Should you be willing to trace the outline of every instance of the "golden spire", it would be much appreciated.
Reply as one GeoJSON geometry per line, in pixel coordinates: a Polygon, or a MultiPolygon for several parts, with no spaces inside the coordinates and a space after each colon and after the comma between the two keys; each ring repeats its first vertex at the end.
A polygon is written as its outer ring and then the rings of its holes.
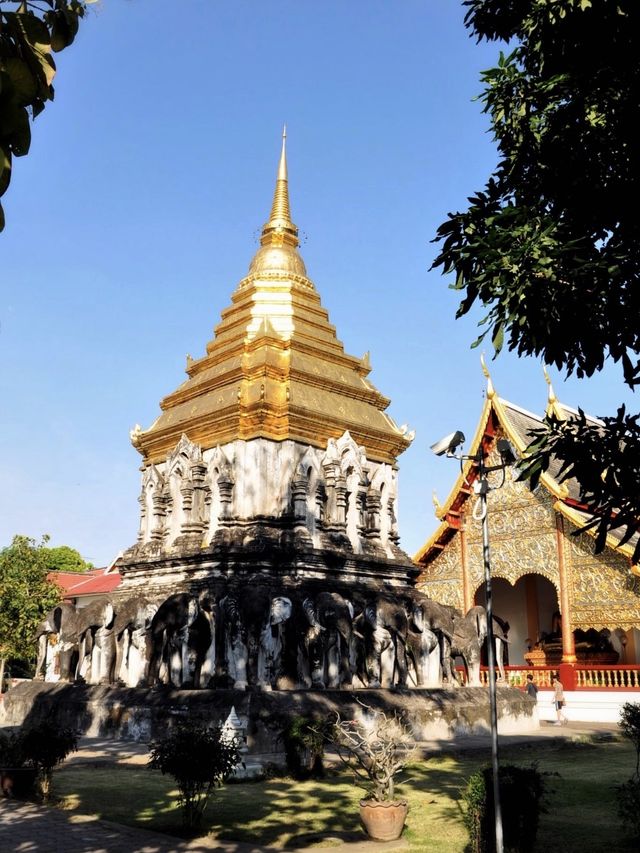
{"type": "Polygon", "coordinates": [[[488,399],[493,399],[495,396],[495,391],[490,374],[488,369],[484,358],[484,354],[481,354],[480,359],[483,373],[487,380],[487,387],[486,394],[488,399]]]}
{"type": "Polygon", "coordinates": [[[273,201],[269,221],[264,225],[260,241],[262,246],[269,245],[280,246],[284,244],[294,247],[299,246],[298,230],[291,220],[290,205],[289,201],[286,153],[286,124],[283,129],[282,140],[282,146],[273,201]]]}

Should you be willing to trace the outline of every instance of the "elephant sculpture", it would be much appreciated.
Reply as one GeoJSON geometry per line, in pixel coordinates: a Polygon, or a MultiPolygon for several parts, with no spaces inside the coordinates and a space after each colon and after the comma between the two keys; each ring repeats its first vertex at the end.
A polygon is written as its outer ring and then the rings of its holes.
{"type": "Polygon", "coordinates": [[[322,592],[313,598],[308,597],[303,600],[302,607],[307,623],[302,645],[312,687],[321,689],[351,686],[353,675],[353,605],[336,592],[322,592]]]}
{"type": "Polygon", "coordinates": [[[157,605],[144,596],[136,596],[117,603],[114,625],[114,631],[116,646],[115,671],[115,681],[122,681],[125,685],[133,687],[146,683],[149,658],[151,650],[150,635],[151,622],[158,608],[157,605]]]}
{"type": "MultiPolygon", "coordinates": [[[[472,687],[481,685],[480,676],[481,653],[483,644],[487,637],[487,616],[485,608],[481,606],[473,606],[465,616],[454,619],[454,633],[451,643],[451,656],[460,655],[463,659],[467,675],[467,684],[472,687]]],[[[493,616],[493,628],[495,643],[495,657],[501,678],[504,679],[504,669],[503,665],[504,649],[507,642],[508,624],[498,617],[493,616]]]]}
{"type": "Polygon", "coordinates": [[[78,612],[74,606],[68,603],[61,603],[49,611],[36,630],[37,648],[37,658],[35,674],[35,679],[46,680],[50,654],[53,655],[53,670],[58,670],[60,680],[71,681],[74,676],[74,656],[77,656],[78,644],[78,612]],[[55,636],[55,645],[51,642],[55,636]]]}
{"type": "Polygon", "coordinates": [[[360,666],[359,678],[369,687],[391,686],[406,687],[408,675],[407,652],[408,619],[401,600],[387,595],[379,595],[375,600],[367,603],[362,612],[354,621],[354,628],[363,645],[364,667],[360,666]]]}
{"type": "Polygon", "coordinates": [[[91,684],[110,684],[114,679],[115,649],[115,640],[114,627],[115,613],[113,603],[105,597],[94,601],[77,611],[77,620],[76,624],[79,654],[76,678],[91,684]]]}
{"type": "Polygon", "coordinates": [[[407,650],[409,669],[409,677],[415,687],[432,687],[441,685],[441,641],[438,635],[429,627],[424,602],[418,599],[408,601],[406,609],[409,625],[409,630],[407,638],[407,650]]]}
{"type": "Polygon", "coordinates": [[[443,677],[449,684],[455,682],[451,663],[451,644],[454,633],[455,619],[462,617],[462,612],[453,607],[438,603],[416,589],[406,592],[403,596],[403,601],[410,625],[408,640],[409,660],[412,666],[412,679],[417,685],[442,686],[443,677]],[[434,661],[435,655],[434,635],[437,640],[439,652],[439,663],[434,661]]]}
{"type": "Polygon", "coordinates": [[[276,686],[280,675],[284,640],[284,626],[291,616],[292,603],[289,598],[282,596],[273,597],[267,589],[248,586],[242,592],[230,591],[219,602],[220,606],[228,676],[236,689],[246,689],[249,685],[267,689],[276,686]]]}
{"type": "Polygon", "coordinates": [[[159,606],[152,619],[149,630],[149,658],[148,683],[153,686],[161,682],[168,683],[177,688],[186,687],[207,687],[214,674],[216,649],[215,636],[215,611],[213,603],[205,592],[197,596],[187,593],[176,593],[168,598],[159,606]]]}

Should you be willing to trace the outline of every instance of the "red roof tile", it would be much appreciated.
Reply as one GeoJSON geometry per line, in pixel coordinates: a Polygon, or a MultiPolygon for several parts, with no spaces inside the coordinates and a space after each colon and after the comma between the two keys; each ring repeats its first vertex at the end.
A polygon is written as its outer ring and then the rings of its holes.
{"type": "Polygon", "coordinates": [[[62,572],[49,572],[48,578],[61,588],[67,597],[102,594],[110,592],[120,584],[121,577],[118,571],[112,571],[107,573],[105,569],[94,569],[84,573],[62,572]]]}

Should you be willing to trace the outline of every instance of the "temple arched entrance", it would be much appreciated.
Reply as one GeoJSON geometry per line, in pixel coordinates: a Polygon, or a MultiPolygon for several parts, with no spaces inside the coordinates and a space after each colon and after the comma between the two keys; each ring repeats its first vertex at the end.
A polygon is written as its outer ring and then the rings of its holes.
{"type": "MultiPolygon", "coordinates": [[[[492,578],[492,597],[494,614],[509,622],[509,631],[508,662],[512,665],[526,664],[524,656],[544,634],[548,635],[557,629],[559,608],[557,591],[552,582],[542,575],[531,573],[521,576],[514,585],[502,578],[492,578]]],[[[485,605],[485,584],[483,583],[475,592],[475,604],[485,605]]]]}

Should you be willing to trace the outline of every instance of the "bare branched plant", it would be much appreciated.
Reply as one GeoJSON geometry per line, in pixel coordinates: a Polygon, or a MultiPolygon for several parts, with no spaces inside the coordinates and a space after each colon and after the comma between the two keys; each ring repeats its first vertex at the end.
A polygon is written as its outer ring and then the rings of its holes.
{"type": "Polygon", "coordinates": [[[380,709],[374,709],[360,702],[364,711],[359,720],[344,719],[337,712],[330,738],[341,760],[354,772],[354,781],[367,790],[370,797],[379,802],[393,801],[398,774],[412,761],[418,759],[419,751],[410,729],[397,714],[389,714],[380,709]]]}

